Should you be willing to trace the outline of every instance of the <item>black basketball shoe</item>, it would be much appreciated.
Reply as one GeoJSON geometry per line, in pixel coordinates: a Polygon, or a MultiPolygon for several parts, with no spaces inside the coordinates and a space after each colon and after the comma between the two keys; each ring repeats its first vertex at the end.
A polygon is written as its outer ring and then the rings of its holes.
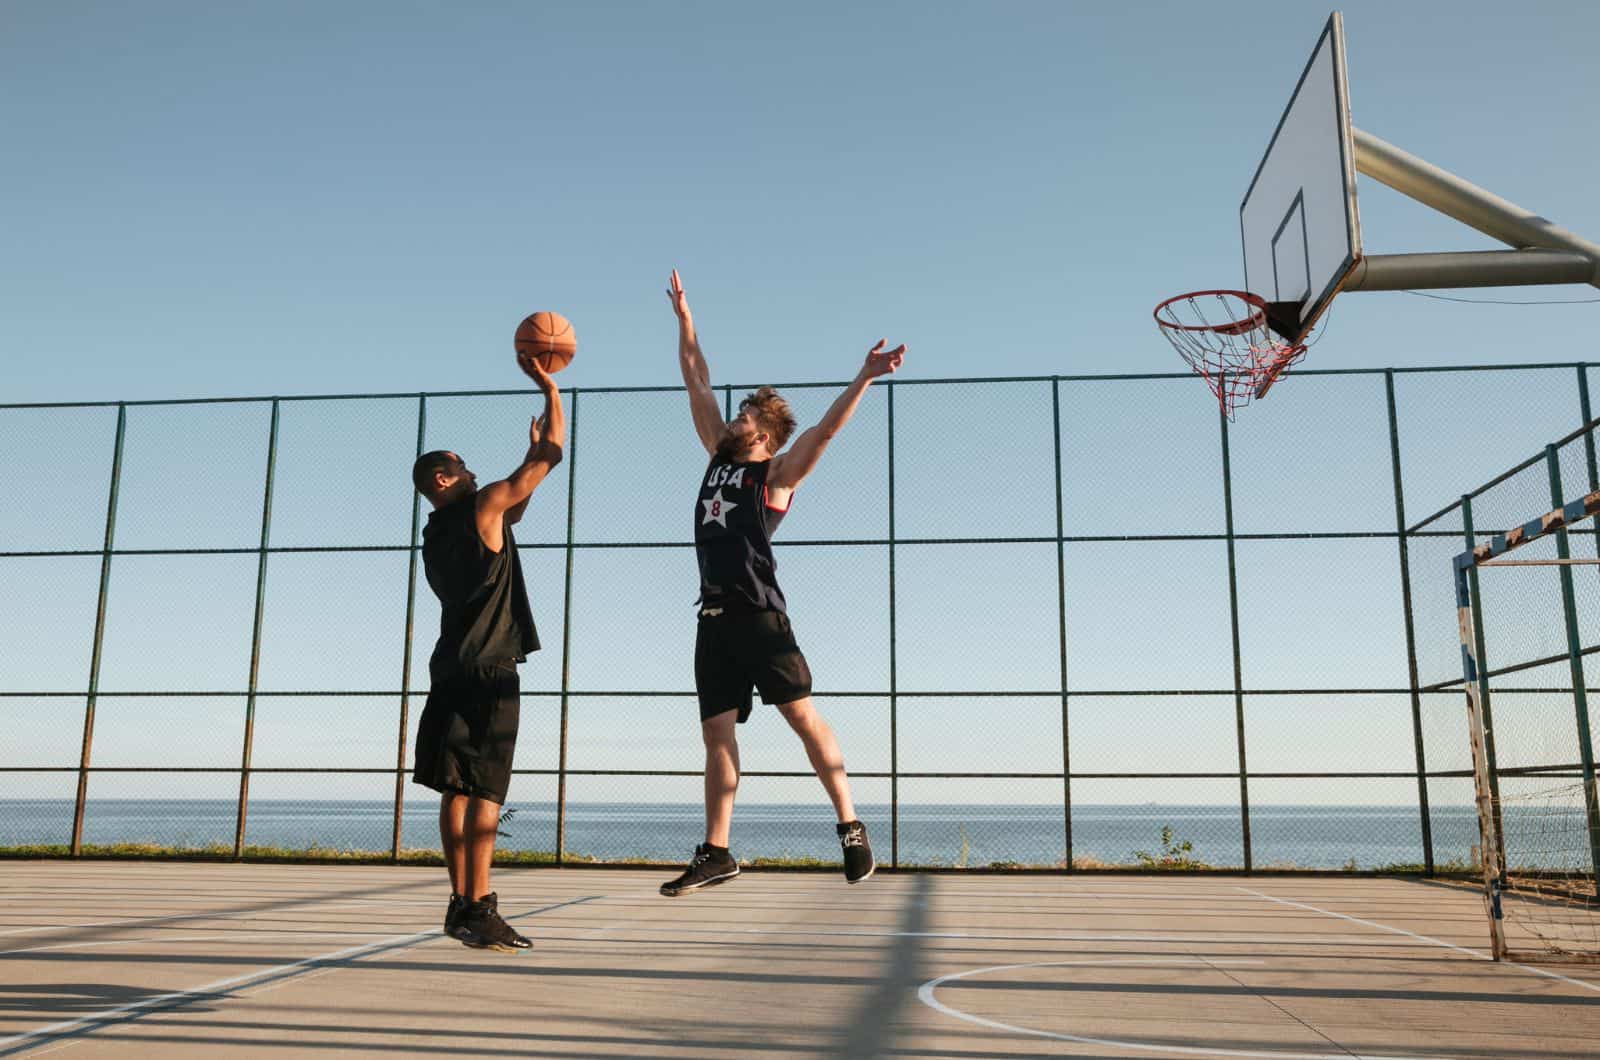
{"type": "Polygon", "coordinates": [[[469,937],[460,938],[464,944],[476,948],[486,948],[502,952],[515,953],[531,949],[532,941],[511,928],[500,916],[497,909],[497,894],[491,892],[478,901],[469,903],[463,913],[459,929],[469,937]]]}
{"type": "Polygon", "coordinates": [[[872,876],[875,870],[875,864],[863,822],[858,820],[835,825],[842,848],[846,882],[850,884],[860,883],[872,876]]]}
{"type": "Polygon", "coordinates": [[[452,892],[450,897],[444,922],[443,930],[446,935],[466,943],[471,936],[463,926],[463,919],[466,911],[471,903],[461,895],[452,892]]]}
{"type": "Polygon", "coordinates": [[[739,865],[726,848],[715,848],[705,844],[699,844],[688,867],[679,877],[660,886],[660,894],[667,896],[676,896],[708,886],[720,884],[740,874],[739,865]]]}

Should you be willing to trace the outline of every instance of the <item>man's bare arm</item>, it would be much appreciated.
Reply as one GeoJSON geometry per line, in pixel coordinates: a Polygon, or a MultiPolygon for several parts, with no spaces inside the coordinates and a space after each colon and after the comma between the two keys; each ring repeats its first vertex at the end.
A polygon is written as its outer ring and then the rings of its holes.
{"type": "Polygon", "coordinates": [[[869,350],[865,362],[855,378],[835,400],[818,423],[801,434],[786,452],[774,458],[767,480],[769,488],[775,490],[789,490],[795,488],[811,473],[828,444],[850,418],[873,380],[896,371],[904,359],[906,347],[903,343],[892,350],[885,350],[886,340],[881,340],[869,350]]]}
{"type": "Polygon", "coordinates": [[[680,368],[689,397],[693,422],[697,434],[708,453],[714,452],[725,426],[714,392],[711,387],[708,367],[699,345],[695,328],[677,270],[673,269],[668,293],[679,322],[679,354],[680,368]]]}
{"type": "Polygon", "coordinates": [[[519,355],[519,365],[539,386],[545,397],[545,410],[529,424],[530,446],[522,462],[506,479],[492,483],[479,491],[476,500],[476,522],[480,537],[491,551],[499,552],[503,546],[503,527],[506,521],[514,523],[520,519],[534,490],[562,460],[565,437],[565,417],[558,386],[533,357],[519,355]]]}
{"type": "MultiPolygon", "coordinates": [[[[534,421],[530,429],[530,446],[519,467],[524,466],[539,459],[539,449],[547,444],[548,432],[548,417],[549,413],[548,409],[534,421]]],[[[529,498],[525,498],[520,502],[507,509],[505,513],[506,520],[513,525],[519,523],[525,512],[532,494],[529,498]]],[[[555,463],[559,463],[561,456],[557,455],[555,463]]]]}

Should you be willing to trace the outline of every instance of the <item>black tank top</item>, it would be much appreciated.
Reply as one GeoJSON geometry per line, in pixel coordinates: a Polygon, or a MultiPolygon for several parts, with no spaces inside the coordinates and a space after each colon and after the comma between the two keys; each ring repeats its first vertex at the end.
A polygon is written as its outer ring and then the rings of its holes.
{"type": "Polygon", "coordinates": [[[527,597],[523,575],[509,522],[503,525],[503,546],[499,553],[490,552],[478,534],[475,516],[476,497],[467,496],[432,512],[424,529],[422,550],[426,579],[442,605],[439,639],[430,661],[430,673],[436,678],[468,669],[515,661],[540,648],[527,597]]]}
{"type": "Polygon", "coordinates": [[[766,481],[771,461],[748,463],[731,462],[714,455],[700,486],[695,507],[695,542],[700,574],[700,605],[704,608],[786,611],[784,596],[777,583],[771,538],[786,512],[768,506],[766,481]]]}

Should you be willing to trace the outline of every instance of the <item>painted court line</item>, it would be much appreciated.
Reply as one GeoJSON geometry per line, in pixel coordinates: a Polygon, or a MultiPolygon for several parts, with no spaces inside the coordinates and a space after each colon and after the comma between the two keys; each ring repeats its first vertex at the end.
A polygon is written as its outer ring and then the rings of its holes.
{"type": "Polygon", "coordinates": [[[167,945],[174,943],[207,942],[272,941],[311,938],[359,938],[378,934],[373,932],[305,931],[276,933],[265,932],[192,936],[152,936],[39,946],[0,951],[0,957],[20,954],[76,950],[80,949],[152,943],[167,945]]]}
{"type": "Polygon", "coordinates": [[[926,982],[918,990],[918,999],[925,1005],[943,1014],[969,1023],[1023,1035],[1111,1048],[1184,1055],[1247,1058],[1258,1060],[1437,1060],[1417,1053],[1403,1057],[1349,1052],[1294,1052],[1228,1049],[1217,1047],[1165,1045],[1143,1041],[1102,1038],[1028,1028],[981,1017],[942,1003],[934,996],[937,989],[946,983],[988,974],[1035,968],[1060,967],[1105,967],[1113,965],[1166,966],[1215,966],[1265,962],[1209,960],[1174,956],[1166,958],[1134,958],[1040,962],[987,967],[949,974],[926,982]]]}
{"type": "Polygon", "coordinates": [[[1562,975],[1537,967],[1509,961],[1493,962],[1492,956],[1481,951],[1457,945],[1435,938],[1377,922],[1339,913],[1308,904],[1280,898],[1241,887],[1242,891],[1268,901],[1305,910],[1418,940],[1423,942],[1442,947],[1482,960],[1520,969],[1528,973],[1553,979],[1588,990],[1600,993],[1600,985],[1562,975]]]}
{"type": "MultiPolygon", "coordinates": [[[[1364,946],[1384,949],[1391,944],[1375,939],[1330,939],[1310,933],[1258,934],[1245,935],[1232,932],[1196,933],[1178,935],[1147,933],[1103,933],[1007,934],[972,932],[909,932],[893,930],[827,929],[726,928],[703,924],[695,927],[699,935],[760,935],[814,937],[922,938],[977,941],[1096,942],[1133,942],[1196,945],[1240,944],[1305,946],[1314,945],[1364,946]]],[[[631,922],[606,929],[621,933],[681,933],[687,930],[683,925],[658,927],[631,922]]]]}
{"type": "Polygon", "coordinates": [[[159,917],[142,917],[138,916],[122,918],[116,920],[77,924],[67,924],[18,928],[0,931],[0,937],[15,935],[109,927],[113,928],[138,924],[156,923],[177,920],[212,919],[236,919],[235,917],[217,916],[206,916],[190,913],[159,917]]]}
{"type": "MultiPolygon", "coordinates": [[[[11,1055],[31,1047],[29,1043],[47,1040],[77,1037],[110,1023],[134,1019],[153,1010],[170,1008],[225,989],[254,983],[275,982],[297,974],[297,970],[316,967],[332,961],[354,961],[360,957],[407,947],[425,939],[445,937],[437,927],[425,931],[391,937],[215,981],[185,990],[175,991],[108,1009],[89,1015],[40,1027],[0,1040],[0,1056],[11,1055]]],[[[586,896],[505,919],[518,919],[593,900],[601,896],[586,896]]]]}
{"type": "Polygon", "coordinates": [[[185,990],[172,992],[134,1002],[75,1019],[48,1025],[0,1040],[0,1056],[18,1052],[27,1043],[35,1040],[75,1036],[71,1032],[111,1022],[152,1009],[231,987],[327,961],[353,958],[386,945],[398,946],[430,936],[442,936],[437,928],[425,932],[397,936],[328,953],[277,966],[223,979],[185,990]]]}

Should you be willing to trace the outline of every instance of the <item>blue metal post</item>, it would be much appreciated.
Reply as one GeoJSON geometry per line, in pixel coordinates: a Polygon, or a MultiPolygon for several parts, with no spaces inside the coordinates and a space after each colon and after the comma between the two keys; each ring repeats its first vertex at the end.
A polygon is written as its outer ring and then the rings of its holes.
{"type": "Polygon", "coordinates": [[[247,817],[249,786],[253,747],[253,738],[264,613],[265,588],[280,416],[280,404],[278,398],[271,402],[271,412],[258,561],[258,568],[248,680],[248,688],[242,748],[240,777],[233,857],[238,860],[243,853],[247,817]]]}
{"type": "Polygon", "coordinates": [[[102,554],[102,560],[80,758],[74,813],[70,841],[70,854],[75,857],[81,854],[87,790],[106,614],[126,424],[126,405],[119,402],[102,554]]]}

